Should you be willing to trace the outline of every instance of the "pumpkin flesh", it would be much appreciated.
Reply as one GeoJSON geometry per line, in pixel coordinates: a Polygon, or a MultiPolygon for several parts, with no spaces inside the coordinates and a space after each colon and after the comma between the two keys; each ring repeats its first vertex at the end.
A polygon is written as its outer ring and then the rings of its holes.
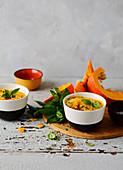
{"type": "Polygon", "coordinates": [[[98,80],[100,80],[101,83],[102,81],[102,80],[106,79],[106,77],[104,73],[106,71],[102,68],[100,67],[96,70],[95,70],[89,78],[87,83],[88,91],[94,93],[98,94],[102,96],[106,99],[108,104],[113,101],[118,100],[123,100],[123,92],[119,91],[114,91],[110,89],[105,90],[101,84],[100,84],[98,80]]]}
{"type": "MultiPolygon", "coordinates": [[[[74,88],[72,84],[73,83],[70,83],[63,85],[59,87],[59,89],[62,93],[65,89],[66,87],[70,92],[71,94],[74,93],[74,88]]],[[[46,104],[49,100],[54,99],[53,95],[52,94],[51,96],[44,101],[46,104]]]]}
{"type": "Polygon", "coordinates": [[[82,82],[78,80],[77,80],[75,88],[76,93],[77,92],[86,92],[87,90],[87,83],[88,79],[93,72],[94,71],[91,60],[89,60],[87,67],[86,72],[83,78],[82,82]]]}

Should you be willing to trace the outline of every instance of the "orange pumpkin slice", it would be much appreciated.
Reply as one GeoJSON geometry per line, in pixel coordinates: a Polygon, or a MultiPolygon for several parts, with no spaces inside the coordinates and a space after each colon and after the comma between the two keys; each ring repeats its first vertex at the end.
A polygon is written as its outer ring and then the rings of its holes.
{"type": "Polygon", "coordinates": [[[88,79],[90,76],[94,71],[91,60],[89,60],[87,67],[86,72],[83,78],[82,82],[81,83],[78,79],[76,83],[75,90],[77,92],[86,92],[87,90],[86,86],[87,88],[87,83],[88,79]]]}
{"type": "MultiPolygon", "coordinates": [[[[59,87],[60,91],[63,92],[66,87],[70,92],[71,94],[74,93],[74,88],[72,84],[73,83],[69,83],[64,85],[63,85],[59,87]]],[[[53,95],[52,94],[51,96],[44,101],[46,104],[49,100],[54,99],[53,95]]]]}
{"type": "Polygon", "coordinates": [[[100,84],[98,80],[100,80],[101,83],[102,81],[102,80],[106,79],[105,70],[102,68],[100,67],[94,71],[89,78],[87,84],[88,91],[94,93],[98,94],[102,96],[107,100],[107,104],[111,103],[113,101],[119,100],[123,100],[123,92],[119,91],[114,91],[110,89],[105,90],[101,84],[100,84]]]}

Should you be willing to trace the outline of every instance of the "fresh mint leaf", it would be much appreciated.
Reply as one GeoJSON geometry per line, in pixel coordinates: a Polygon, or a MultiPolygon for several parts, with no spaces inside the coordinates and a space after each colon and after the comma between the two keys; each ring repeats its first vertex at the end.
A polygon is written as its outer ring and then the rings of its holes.
{"type": "Polygon", "coordinates": [[[12,97],[21,89],[19,88],[15,89],[10,92],[10,95],[12,95],[12,97]]]}
{"type": "Polygon", "coordinates": [[[53,118],[48,118],[47,120],[47,124],[50,123],[54,123],[58,122],[58,118],[56,117],[51,117],[53,118]]]}
{"type": "Polygon", "coordinates": [[[59,96],[52,90],[50,90],[51,93],[55,99],[59,98],[59,96]]]}
{"type": "Polygon", "coordinates": [[[16,88],[18,89],[15,89],[9,93],[9,91],[5,89],[5,93],[1,95],[3,96],[0,97],[6,97],[4,98],[10,99],[18,92],[20,88],[16,88]]]}
{"type": "Polygon", "coordinates": [[[70,94],[70,92],[66,87],[65,89],[61,95],[60,104],[63,105],[63,100],[66,96],[70,94]]]}
{"type": "Polygon", "coordinates": [[[53,109],[49,108],[41,108],[40,110],[40,114],[41,113],[45,115],[48,115],[56,113],[56,109],[51,108],[53,109]]]}
{"type": "Polygon", "coordinates": [[[82,99],[82,102],[87,105],[91,105],[91,101],[87,99],[82,99]]]}
{"type": "Polygon", "coordinates": [[[40,109],[35,112],[34,113],[34,117],[38,117],[39,115],[40,113],[41,115],[41,109],[40,109]]]}
{"type": "Polygon", "coordinates": [[[34,101],[37,103],[41,106],[44,106],[46,104],[44,102],[38,101],[34,101]]]}
{"type": "Polygon", "coordinates": [[[56,108],[53,104],[47,103],[44,105],[44,108],[46,108],[49,109],[47,108],[51,109],[55,109],[56,108]]]}
{"type": "Polygon", "coordinates": [[[58,87],[54,87],[56,92],[57,92],[58,95],[61,95],[62,93],[58,87]]]}
{"type": "Polygon", "coordinates": [[[59,98],[55,98],[57,99],[52,99],[52,102],[55,103],[59,102],[59,98]]]}
{"type": "Polygon", "coordinates": [[[47,116],[47,123],[54,123],[63,121],[65,119],[65,115],[63,105],[63,101],[64,97],[65,97],[69,94],[70,94],[69,90],[67,88],[62,92],[58,89],[60,88],[55,87],[55,92],[51,90],[50,91],[54,98],[54,99],[49,100],[47,103],[42,102],[38,101],[34,101],[37,102],[40,106],[41,104],[41,108],[36,108],[32,106],[28,105],[29,108],[28,113],[32,114],[35,117],[37,117],[43,114],[47,116]]]}
{"type": "Polygon", "coordinates": [[[28,106],[30,110],[35,111],[39,110],[38,109],[38,108],[32,106],[28,104],[26,105],[28,106]]]}
{"type": "Polygon", "coordinates": [[[57,111],[56,114],[57,118],[59,119],[63,118],[63,114],[59,111],[57,111]]]}

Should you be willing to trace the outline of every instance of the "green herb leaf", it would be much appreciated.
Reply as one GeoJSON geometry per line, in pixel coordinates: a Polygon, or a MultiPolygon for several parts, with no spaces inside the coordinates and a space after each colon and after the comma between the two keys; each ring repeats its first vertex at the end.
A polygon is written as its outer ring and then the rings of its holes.
{"type": "Polygon", "coordinates": [[[39,109],[28,104],[27,105],[31,111],[37,111],[39,109]]]}
{"type": "Polygon", "coordinates": [[[62,93],[58,87],[54,87],[56,92],[57,92],[58,95],[61,95],[62,93]]]}
{"type": "Polygon", "coordinates": [[[92,103],[92,106],[95,108],[99,108],[100,106],[100,105],[97,101],[96,103],[92,103]]]}
{"type": "Polygon", "coordinates": [[[54,103],[55,103],[59,102],[59,98],[54,99],[50,100],[54,103]]]}
{"type": "Polygon", "coordinates": [[[21,89],[19,88],[13,90],[9,93],[13,96],[21,89]]]}
{"type": "Polygon", "coordinates": [[[67,130],[69,129],[65,128],[66,131],[69,131],[67,130]]]}
{"type": "Polygon", "coordinates": [[[0,97],[6,97],[4,98],[10,99],[18,92],[20,88],[16,88],[18,89],[15,89],[9,93],[9,91],[5,89],[5,93],[1,95],[3,96],[0,97]]]}
{"type": "Polygon", "coordinates": [[[63,118],[63,114],[59,111],[57,111],[56,114],[57,118],[59,119],[63,118]]]}
{"type": "Polygon", "coordinates": [[[48,115],[56,113],[56,109],[51,108],[53,109],[49,108],[42,108],[41,110],[40,108],[40,113],[45,114],[43,115],[48,115]]]}
{"type": "Polygon", "coordinates": [[[28,113],[30,113],[35,117],[37,117],[41,115],[42,114],[46,115],[47,117],[47,123],[54,123],[63,121],[64,118],[65,120],[65,115],[63,105],[63,101],[64,97],[65,97],[69,94],[70,94],[69,90],[66,88],[63,92],[63,93],[58,89],[60,88],[55,87],[55,92],[51,90],[50,91],[54,98],[55,99],[52,99],[46,103],[38,101],[34,101],[37,102],[40,106],[41,104],[41,108],[36,108],[32,106],[28,105],[29,108],[28,113]]]}
{"type": "Polygon", "coordinates": [[[37,103],[41,106],[44,106],[46,104],[44,102],[38,101],[34,101],[37,103]]]}
{"type": "Polygon", "coordinates": [[[52,90],[50,90],[50,91],[54,98],[56,98],[56,99],[60,97],[52,90]]]}
{"type": "Polygon", "coordinates": [[[91,147],[95,145],[94,144],[86,142],[87,145],[91,147]]]}
{"type": "Polygon", "coordinates": [[[91,101],[87,99],[82,99],[82,102],[87,105],[91,105],[91,101]]]}
{"type": "Polygon", "coordinates": [[[45,148],[48,150],[52,150],[52,147],[47,147],[49,148],[45,148]]]}
{"type": "Polygon", "coordinates": [[[47,108],[51,109],[55,109],[56,108],[55,105],[48,103],[47,102],[44,106],[44,108],[46,108],[49,109],[47,108]]]}
{"type": "Polygon", "coordinates": [[[35,112],[34,113],[34,117],[38,117],[39,115],[40,113],[41,115],[41,109],[40,109],[35,112]]]}
{"type": "Polygon", "coordinates": [[[70,92],[66,87],[65,89],[61,95],[60,104],[63,105],[63,100],[66,96],[70,94],[70,92]]]}
{"type": "Polygon", "coordinates": [[[56,117],[51,117],[53,118],[48,118],[47,120],[47,124],[50,123],[54,123],[58,122],[58,118],[56,117]]]}

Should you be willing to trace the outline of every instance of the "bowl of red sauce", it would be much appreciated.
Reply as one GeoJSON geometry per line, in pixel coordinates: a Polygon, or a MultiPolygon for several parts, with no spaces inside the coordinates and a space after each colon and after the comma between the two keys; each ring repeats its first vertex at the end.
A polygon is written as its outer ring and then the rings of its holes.
{"type": "Polygon", "coordinates": [[[15,71],[14,75],[16,83],[17,84],[25,86],[27,88],[29,89],[27,90],[31,90],[30,91],[38,88],[40,85],[42,81],[43,74],[42,71],[36,69],[26,68],[24,69],[22,69],[15,71]]]}

